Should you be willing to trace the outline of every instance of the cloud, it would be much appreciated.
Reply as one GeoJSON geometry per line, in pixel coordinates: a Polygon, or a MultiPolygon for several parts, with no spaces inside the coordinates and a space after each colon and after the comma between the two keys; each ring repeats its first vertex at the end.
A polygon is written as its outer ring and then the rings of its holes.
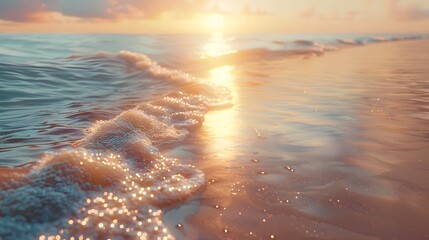
{"type": "Polygon", "coordinates": [[[12,21],[36,21],[41,20],[45,17],[43,17],[48,11],[45,1],[41,0],[33,0],[29,1],[19,0],[4,0],[0,2],[0,19],[12,21]]]}
{"type": "Polygon", "coordinates": [[[364,14],[364,12],[362,11],[352,11],[354,10],[346,11],[341,11],[337,9],[333,9],[330,11],[326,12],[322,12],[318,11],[315,7],[309,7],[300,12],[299,17],[306,19],[314,19],[322,20],[341,21],[346,21],[353,20],[358,17],[364,14]]]}
{"type": "Polygon", "coordinates": [[[267,15],[270,13],[266,11],[259,8],[252,8],[250,5],[250,3],[247,3],[243,5],[241,9],[240,14],[247,15],[267,15]]]}
{"type": "Polygon", "coordinates": [[[53,12],[59,13],[65,16],[82,18],[87,19],[107,19],[130,18],[156,18],[166,12],[171,12],[183,17],[205,10],[212,0],[0,0],[0,19],[4,20],[20,22],[31,21],[38,21],[46,19],[49,14],[53,12]]]}
{"type": "Polygon", "coordinates": [[[389,0],[389,4],[388,8],[390,16],[394,19],[400,21],[412,21],[423,20],[429,18],[429,9],[426,9],[417,4],[400,4],[398,0],[389,0]]]}
{"type": "Polygon", "coordinates": [[[110,18],[114,17],[114,13],[108,11],[111,7],[112,3],[108,1],[104,0],[61,0],[56,3],[52,5],[52,9],[62,13],[63,15],[84,18],[110,18]]]}

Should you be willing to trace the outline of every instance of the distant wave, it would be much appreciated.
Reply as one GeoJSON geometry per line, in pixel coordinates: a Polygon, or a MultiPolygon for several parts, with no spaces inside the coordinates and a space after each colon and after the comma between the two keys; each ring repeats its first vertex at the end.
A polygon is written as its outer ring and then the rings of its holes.
{"type": "Polygon", "coordinates": [[[294,43],[298,45],[305,46],[313,46],[317,45],[317,43],[312,41],[306,40],[295,40],[294,43]]]}
{"type": "Polygon", "coordinates": [[[288,42],[279,40],[271,41],[277,45],[288,47],[284,49],[278,49],[256,48],[238,50],[224,55],[213,57],[209,57],[201,60],[206,66],[210,67],[227,64],[240,64],[250,62],[279,60],[293,57],[310,58],[308,57],[320,56],[326,53],[326,52],[335,51],[345,47],[358,46],[383,42],[387,42],[424,39],[427,37],[423,35],[417,35],[413,36],[401,36],[379,37],[369,37],[341,38],[332,39],[328,41],[320,41],[299,39],[288,42]]]}
{"type": "Polygon", "coordinates": [[[223,55],[216,57],[212,57],[200,60],[199,59],[199,63],[201,63],[205,66],[209,68],[215,67],[221,65],[241,64],[249,62],[268,61],[278,60],[286,58],[295,57],[302,57],[304,58],[323,55],[325,51],[322,49],[305,49],[283,50],[272,50],[260,48],[261,49],[255,49],[243,50],[228,54],[223,55]]]}
{"type": "Polygon", "coordinates": [[[363,45],[364,43],[362,41],[350,39],[337,39],[337,41],[339,44],[348,45],[363,45]]]}

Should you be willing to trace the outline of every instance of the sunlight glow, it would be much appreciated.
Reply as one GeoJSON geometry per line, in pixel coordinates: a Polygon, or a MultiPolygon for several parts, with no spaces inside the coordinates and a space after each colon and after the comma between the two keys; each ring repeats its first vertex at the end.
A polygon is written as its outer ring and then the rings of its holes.
{"type": "MultiPolygon", "coordinates": [[[[230,161],[235,158],[236,152],[229,149],[231,142],[227,139],[234,139],[234,136],[237,132],[240,117],[238,117],[238,113],[235,107],[222,111],[218,111],[207,114],[204,124],[210,135],[210,143],[208,147],[211,151],[218,153],[219,158],[226,162],[230,161]]],[[[237,89],[234,72],[236,66],[224,64],[226,65],[220,65],[209,70],[209,75],[208,82],[226,87],[230,90],[233,97],[233,101],[236,101],[239,96],[237,94],[237,89]]],[[[210,57],[216,57],[233,52],[235,52],[222,33],[218,32],[214,32],[208,41],[203,47],[203,56],[210,57]]]]}
{"type": "Polygon", "coordinates": [[[223,27],[225,21],[225,17],[221,14],[216,13],[211,16],[210,17],[210,25],[212,29],[217,30],[223,27]]]}
{"type": "Polygon", "coordinates": [[[233,50],[231,47],[227,42],[222,33],[218,32],[214,33],[213,32],[209,42],[203,46],[203,50],[201,54],[201,58],[204,59],[208,57],[216,57],[221,56],[227,54],[236,52],[236,50],[233,50]]]}
{"type": "MultiPolygon", "coordinates": [[[[231,144],[230,139],[234,139],[234,137],[237,133],[240,118],[236,108],[234,107],[221,111],[210,112],[206,117],[204,124],[205,129],[208,131],[210,142],[206,149],[210,152],[216,152],[218,156],[217,161],[224,161],[225,166],[226,164],[234,159],[237,153],[230,148],[231,144]]],[[[232,93],[234,101],[238,99],[237,90],[234,73],[234,66],[227,65],[215,68],[209,71],[209,77],[208,81],[214,84],[221,85],[229,88],[232,93]]]]}
{"type": "Polygon", "coordinates": [[[234,79],[232,73],[235,67],[228,65],[216,68],[210,70],[211,82],[213,82],[215,84],[221,85],[229,88],[233,87],[231,86],[232,84],[234,79]]]}

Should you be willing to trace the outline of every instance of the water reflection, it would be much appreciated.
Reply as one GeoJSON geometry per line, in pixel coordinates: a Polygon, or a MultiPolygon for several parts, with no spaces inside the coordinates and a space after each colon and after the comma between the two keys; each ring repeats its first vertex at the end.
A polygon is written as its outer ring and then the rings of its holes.
{"type": "Polygon", "coordinates": [[[237,167],[237,161],[243,153],[237,150],[236,140],[241,138],[241,118],[237,104],[240,97],[235,70],[235,66],[227,64],[216,57],[235,52],[221,33],[214,33],[202,48],[201,58],[206,58],[210,61],[216,61],[215,67],[211,67],[205,80],[210,83],[223,86],[229,89],[233,98],[234,106],[226,110],[209,112],[206,116],[199,135],[198,144],[202,150],[201,155],[204,160],[198,162],[198,168],[204,172],[207,182],[207,189],[204,190],[201,202],[201,206],[198,211],[188,222],[192,225],[198,225],[199,231],[202,227],[204,235],[215,236],[222,234],[231,236],[235,234],[235,228],[225,219],[231,212],[230,206],[235,202],[242,202],[242,198],[244,194],[241,184],[244,180],[239,172],[243,169],[237,167]]]}
{"type": "Polygon", "coordinates": [[[236,107],[229,112],[216,112],[208,116],[204,129],[208,131],[206,149],[211,155],[202,168],[208,180],[215,179],[215,184],[210,183],[204,194],[203,208],[190,220],[206,233],[230,239],[268,239],[273,235],[277,239],[369,239],[406,238],[421,239],[429,235],[424,225],[429,215],[423,200],[428,199],[426,170],[428,165],[422,157],[427,155],[427,109],[423,107],[429,98],[426,90],[428,75],[423,66],[427,59],[415,54],[423,49],[421,43],[407,43],[370,46],[359,49],[349,49],[320,58],[280,61],[268,64],[243,64],[235,66],[224,65],[210,71],[211,81],[220,81],[231,88],[235,97],[236,107]],[[262,83],[256,87],[243,84],[251,76],[242,76],[245,70],[269,72],[269,77],[253,77],[262,83]],[[255,129],[256,133],[252,139],[247,136],[247,129],[255,129]],[[227,81],[217,80],[217,76],[232,76],[227,81]],[[240,89],[236,88],[237,78],[241,80],[240,89]]]}
{"type": "MultiPolygon", "coordinates": [[[[224,161],[229,161],[234,159],[235,152],[227,149],[231,146],[231,140],[236,133],[237,126],[239,122],[239,118],[237,114],[236,108],[233,107],[224,111],[218,111],[207,114],[203,129],[208,132],[207,138],[209,151],[213,153],[217,153],[217,156],[224,161]]],[[[226,87],[230,90],[235,101],[237,101],[238,96],[237,92],[236,81],[234,74],[235,67],[231,65],[223,65],[219,62],[219,67],[212,68],[209,72],[207,81],[214,84],[226,87]]],[[[203,45],[203,50],[201,58],[211,57],[215,57],[235,52],[224,37],[222,33],[217,32],[212,34],[207,44],[203,45]]]]}
{"type": "Polygon", "coordinates": [[[232,49],[232,48],[228,43],[226,39],[223,34],[223,33],[219,32],[215,32],[211,34],[211,37],[206,45],[204,45],[202,50],[201,57],[203,59],[205,59],[209,57],[216,57],[221,56],[227,54],[234,53],[237,51],[232,49]]]}
{"type": "Polygon", "coordinates": [[[233,72],[235,68],[233,66],[229,65],[225,65],[220,67],[214,68],[209,71],[210,76],[209,81],[215,84],[221,85],[226,87],[230,89],[231,91],[236,90],[234,82],[235,82],[233,72]]]}

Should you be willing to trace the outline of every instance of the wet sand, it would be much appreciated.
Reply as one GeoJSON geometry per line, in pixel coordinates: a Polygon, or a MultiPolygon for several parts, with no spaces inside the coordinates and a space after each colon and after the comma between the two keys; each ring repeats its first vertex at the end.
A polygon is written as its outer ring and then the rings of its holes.
{"type": "Polygon", "coordinates": [[[178,239],[429,239],[429,211],[425,205],[429,196],[428,172],[429,136],[429,69],[429,40],[373,44],[369,46],[349,48],[308,59],[285,59],[272,62],[252,63],[225,66],[213,69],[205,77],[209,79],[222,77],[233,92],[235,106],[228,110],[209,113],[201,129],[190,137],[186,144],[165,154],[170,157],[186,159],[204,172],[208,183],[199,194],[178,208],[172,208],[165,216],[166,223],[178,239]]]}

